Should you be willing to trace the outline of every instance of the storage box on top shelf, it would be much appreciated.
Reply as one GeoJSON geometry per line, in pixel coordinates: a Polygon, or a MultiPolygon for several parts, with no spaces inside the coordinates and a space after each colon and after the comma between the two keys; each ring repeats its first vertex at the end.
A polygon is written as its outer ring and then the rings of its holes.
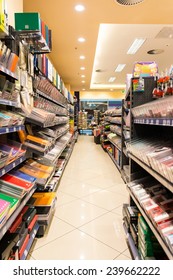
{"type": "Polygon", "coordinates": [[[30,12],[28,13],[15,13],[15,29],[18,31],[41,31],[41,23],[40,14],[35,12],[30,13],[30,12]]]}

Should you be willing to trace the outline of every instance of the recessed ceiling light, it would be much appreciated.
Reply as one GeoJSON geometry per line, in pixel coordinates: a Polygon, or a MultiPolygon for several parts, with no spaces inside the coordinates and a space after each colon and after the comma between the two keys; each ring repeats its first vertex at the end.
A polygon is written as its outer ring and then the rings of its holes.
{"type": "Polygon", "coordinates": [[[81,67],[80,70],[85,70],[85,67],[81,67]]]}
{"type": "Polygon", "coordinates": [[[155,55],[163,53],[165,51],[162,49],[154,49],[150,50],[146,53],[153,55],[155,55]]]}
{"type": "Polygon", "coordinates": [[[145,0],[113,0],[119,4],[124,5],[135,5],[140,3],[144,1],[145,0]]]}
{"type": "Polygon", "coordinates": [[[86,41],[85,38],[81,37],[77,39],[79,40],[77,41],[81,42],[81,43],[86,41]]]}
{"type": "Polygon", "coordinates": [[[85,56],[82,55],[81,54],[80,59],[84,60],[82,59],[85,59],[85,56]]]}
{"type": "Polygon", "coordinates": [[[85,10],[85,9],[84,5],[79,4],[75,6],[75,10],[78,12],[81,12],[85,10]]]}
{"type": "Polygon", "coordinates": [[[114,82],[116,78],[117,77],[110,77],[108,81],[109,82],[114,82]]]}
{"type": "Polygon", "coordinates": [[[111,91],[113,91],[112,87],[110,90],[111,91]]]}
{"type": "Polygon", "coordinates": [[[127,64],[120,64],[116,67],[115,72],[121,72],[124,68],[126,65],[127,64]]]}
{"type": "Polygon", "coordinates": [[[84,91],[85,91],[85,88],[81,89],[84,91]]]}
{"type": "Polygon", "coordinates": [[[143,38],[138,38],[134,40],[134,41],[127,52],[127,54],[135,54],[145,41],[147,39],[143,38]]]}
{"type": "Polygon", "coordinates": [[[81,75],[82,78],[85,78],[85,75],[81,75]]]}
{"type": "Polygon", "coordinates": [[[85,81],[82,81],[82,83],[85,83],[85,81]]]}

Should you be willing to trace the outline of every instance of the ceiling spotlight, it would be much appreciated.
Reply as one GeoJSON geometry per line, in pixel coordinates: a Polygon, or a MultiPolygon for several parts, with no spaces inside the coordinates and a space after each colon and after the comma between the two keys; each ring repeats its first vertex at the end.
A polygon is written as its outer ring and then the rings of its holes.
{"type": "Polygon", "coordinates": [[[81,12],[85,10],[85,7],[83,5],[79,4],[75,6],[75,10],[78,12],[81,12]]]}
{"type": "Polygon", "coordinates": [[[81,78],[85,78],[85,75],[81,75],[81,78]]]}
{"type": "Polygon", "coordinates": [[[155,55],[163,53],[165,51],[162,49],[154,49],[150,50],[146,53],[153,55],[155,55]]]}
{"type": "Polygon", "coordinates": [[[79,40],[78,41],[82,43],[86,41],[85,38],[81,37],[77,39],[79,40]]]}
{"type": "Polygon", "coordinates": [[[85,59],[85,56],[81,55],[80,58],[81,60],[85,59]]]}
{"type": "Polygon", "coordinates": [[[85,70],[85,67],[81,67],[80,70],[85,70]]]}
{"type": "Polygon", "coordinates": [[[119,3],[117,4],[126,5],[135,5],[140,3],[144,1],[145,0],[115,0],[113,1],[119,3]]]}
{"type": "Polygon", "coordinates": [[[82,81],[82,83],[85,83],[85,81],[82,81]]]}

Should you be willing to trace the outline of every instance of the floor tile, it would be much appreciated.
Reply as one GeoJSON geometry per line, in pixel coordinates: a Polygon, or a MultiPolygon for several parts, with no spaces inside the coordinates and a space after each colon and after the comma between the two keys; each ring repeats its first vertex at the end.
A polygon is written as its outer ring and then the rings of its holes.
{"type": "Polygon", "coordinates": [[[91,179],[87,179],[86,182],[87,183],[92,184],[90,185],[94,185],[98,187],[103,188],[103,189],[108,188],[116,184],[116,181],[120,182],[118,181],[122,179],[120,178],[117,179],[113,178],[109,178],[108,176],[102,175],[91,179]]]}
{"type": "Polygon", "coordinates": [[[94,205],[93,205],[81,200],[76,200],[56,208],[55,212],[55,216],[70,224],[75,227],[78,227],[96,218],[97,217],[102,215],[107,212],[107,211],[94,205]]]}
{"type": "Polygon", "coordinates": [[[74,230],[75,228],[67,223],[54,216],[49,228],[47,228],[47,232],[45,233],[44,237],[40,238],[37,238],[37,242],[34,245],[31,250],[32,251],[41,247],[58,238],[74,230]]]}
{"type": "Polygon", "coordinates": [[[56,207],[58,207],[62,205],[66,204],[78,198],[75,197],[75,196],[67,194],[68,193],[61,192],[59,189],[57,192],[57,200],[56,207]]]}
{"type": "Polygon", "coordinates": [[[78,230],[72,232],[47,244],[45,246],[33,251],[31,256],[38,260],[47,260],[45,259],[54,260],[112,260],[116,258],[119,254],[117,251],[107,246],[91,237],[84,233],[78,230]]]}
{"type": "Polygon", "coordinates": [[[83,200],[93,204],[97,206],[105,209],[109,211],[110,211],[115,208],[123,204],[126,200],[126,199],[124,196],[108,191],[105,189],[106,190],[99,191],[88,196],[82,198],[83,200]]]}
{"type": "Polygon", "coordinates": [[[127,243],[126,245],[124,230],[122,224],[122,218],[117,215],[113,213],[110,212],[96,219],[81,227],[80,228],[81,231],[83,231],[93,237],[121,253],[125,251],[127,248],[127,243]]]}
{"type": "Polygon", "coordinates": [[[90,185],[84,182],[86,181],[84,179],[83,181],[77,182],[73,184],[69,185],[67,185],[60,189],[64,192],[62,193],[65,193],[71,195],[78,198],[89,195],[89,194],[94,193],[98,191],[102,190],[102,189],[96,186],[90,185]]]}
{"type": "Polygon", "coordinates": [[[117,260],[130,260],[132,259],[122,254],[119,255],[119,256],[114,259],[117,260]]]}
{"type": "Polygon", "coordinates": [[[122,205],[110,211],[112,212],[116,214],[117,214],[122,217],[122,211],[123,205],[122,205]]]}

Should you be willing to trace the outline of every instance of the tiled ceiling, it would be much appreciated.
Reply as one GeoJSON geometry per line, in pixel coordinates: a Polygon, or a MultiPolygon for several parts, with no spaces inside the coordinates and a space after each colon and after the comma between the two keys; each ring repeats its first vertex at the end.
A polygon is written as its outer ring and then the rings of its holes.
{"type": "Polygon", "coordinates": [[[160,71],[164,70],[172,64],[173,60],[171,56],[173,52],[172,25],[173,0],[145,0],[140,4],[133,6],[123,6],[118,4],[113,0],[36,0],[24,0],[24,12],[39,12],[43,20],[49,27],[52,31],[53,36],[52,39],[53,46],[52,51],[49,56],[63,80],[66,84],[70,85],[71,90],[90,90],[91,80],[93,91],[95,85],[100,86],[99,90],[104,89],[116,88],[125,83],[127,73],[131,73],[133,68],[134,61],[157,61],[160,71]],[[127,55],[126,52],[136,37],[145,37],[146,41],[135,55],[127,55]],[[150,55],[146,52],[152,49],[162,49],[165,51],[158,55],[150,55]],[[115,73],[114,70],[119,63],[127,64],[121,73],[115,73]],[[85,10],[79,13],[73,9],[76,4],[84,4],[85,10]],[[97,44],[98,36],[100,36],[99,30],[104,27],[105,32],[102,40],[97,44]],[[83,37],[87,40],[82,43],[78,42],[78,37],[83,37]],[[111,84],[107,81],[112,76],[117,78],[111,84]],[[81,60],[79,55],[84,55],[85,59],[81,60]],[[85,70],[79,69],[84,66],[85,70]]]}

